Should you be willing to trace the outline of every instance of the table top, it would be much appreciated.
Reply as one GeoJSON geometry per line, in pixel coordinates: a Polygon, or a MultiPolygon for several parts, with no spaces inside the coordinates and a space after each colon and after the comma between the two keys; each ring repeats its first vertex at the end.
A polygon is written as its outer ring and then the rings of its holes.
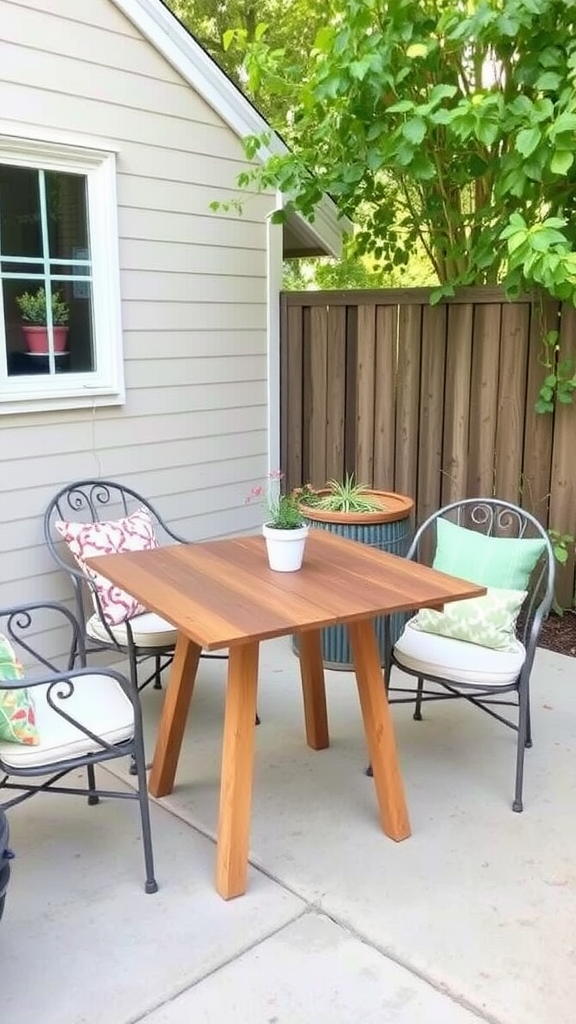
{"type": "Polygon", "coordinates": [[[484,595],[485,588],[358,542],[347,540],[323,530],[311,530],[307,539],[303,567],[294,573],[282,573],[269,570],[263,536],[248,536],[188,544],[177,544],[146,551],[106,555],[87,559],[87,564],[138,599],[145,607],[160,614],[207,651],[253,640],[263,639],[421,607],[441,607],[445,602],[484,595]]]}

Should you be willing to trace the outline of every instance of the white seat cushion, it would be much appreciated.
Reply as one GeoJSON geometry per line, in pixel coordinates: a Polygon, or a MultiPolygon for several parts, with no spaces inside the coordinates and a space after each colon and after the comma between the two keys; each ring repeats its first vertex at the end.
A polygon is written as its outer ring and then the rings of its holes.
{"type": "MultiPolygon", "coordinates": [[[[177,631],[172,624],[153,612],[146,612],[130,619],[134,642],[137,647],[166,647],[175,646],[177,637],[177,631]]],[[[106,643],[110,642],[110,637],[99,616],[95,614],[88,621],[86,625],[86,631],[89,636],[98,641],[106,643]]],[[[127,635],[125,623],[109,627],[110,631],[119,644],[125,646],[127,642],[127,635]]]]}
{"type": "MultiPolygon", "coordinates": [[[[50,707],[46,699],[47,685],[32,687],[28,683],[34,702],[40,744],[33,746],[0,742],[0,760],[7,769],[29,768],[52,764],[56,762],[81,756],[103,749],[76,727],[69,723],[50,707]]],[[[134,718],[132,704],[115,678],[99,674],[78,677],[70,676],[74,683],[74,693],[70,696],[61,698],[62,709],[112,745],[131,739],[134,733],[134,718]]],[[[51,695],[53,701],[58,707],[58,693],[67,694],[69,688],[65,682],[54,684],[51,695]]]]}
{"type": "Polygon", "coordinates": [[[425,632],[412,627],[410,619],[394,647],[394,655],[400,665],[423,676],[432,675],[457,683],[466,683],[470,685],[504,686],[514,682],[522,669],[526,655],[524,646],[517,640],[513,640],[513,649],[504,651],[483,647],[464,641],[425,632]]]}

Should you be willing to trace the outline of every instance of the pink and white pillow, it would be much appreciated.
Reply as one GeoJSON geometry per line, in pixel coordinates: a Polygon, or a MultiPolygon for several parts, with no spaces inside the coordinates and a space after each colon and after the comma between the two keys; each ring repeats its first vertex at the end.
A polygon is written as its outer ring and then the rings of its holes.
{"type": "Polygon", "coordinates": [[[63,538],[81,569],[94,583],[98,593],[105,621],[111,626],[117,625],[147,610],[135,598],[123,591],[109,580],[86,565],[85,559],[106,554],[156,549],[158,545],[151,516],[146,508],[142,507],[130,515],[115,521],[93,522],[89,523],[60,521],[55,522],[55,528],[63,538]]]}

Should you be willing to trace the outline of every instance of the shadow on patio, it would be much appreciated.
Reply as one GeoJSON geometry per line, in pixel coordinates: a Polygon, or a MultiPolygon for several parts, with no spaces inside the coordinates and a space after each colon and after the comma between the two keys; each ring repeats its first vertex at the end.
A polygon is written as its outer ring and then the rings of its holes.
{"type": "MultiPolygon", "coordinates": [[[[83,811],[70,799],[44,796],[10,813],[12,842],[17,854],[0,936],[2,1006],[7,1019],[36,1020],[44,1024],[125,1024],[145,1018],[149,1024],[308,1022],[378,1022],[470,1024],[477,1018],[504,1024],[572,1024],[576,992],[574,922],[576,916],[575,711],[573,696],[576,661],[539,649],[532,678],[535,747],[527,753],[524,815],[511,813],[515,741],[512,734],[457,702],[425,709],[425,722],[413,723],[408,707],[394,706],[394,717],[413,830],[412,838],[396,846],[378,828],[373,782],[363,774],[366,756],[354,679],[349,673],[327,672],[331,748],[317,753],[305,746],[297,662],[286,639],[263,644],[249,882],[247,895],[225,904],[215,893],[213,881],[224,679],[222,664],[202,664],[174,793],[152,805],[159,894],[147,897],[142,891],[137,810],[113,800],[83,811]]],[[[148,689],[143,695],[150,755],[162,695],[148,689]]],[[[128,768],[117,784],[130,783],[128,768]]]]}

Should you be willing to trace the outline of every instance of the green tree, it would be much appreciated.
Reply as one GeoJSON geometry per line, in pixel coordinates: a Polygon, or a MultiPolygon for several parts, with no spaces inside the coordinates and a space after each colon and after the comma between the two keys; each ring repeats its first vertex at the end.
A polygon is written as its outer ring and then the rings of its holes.
{"type": "MultiPolygon", "coordinates": [[[[335,198],[342,212],[354,220],[359,209],[365,211],[356,241],[362,250],[374,254],[386,272],[406,265],[417,242],[424,248],[445,292],[457,285],[501,282],[512,293],[537,284],[559,299],[576,299],[576,165],[574,161],[576,122],[576,0],[326,0],[324,26],[318,31],[312,56],[298,68],[288,60],[279,92],[293,91],[291,153],[274,156],[250,176],[262,187],[279,187],[291,197],[290,205],[313,219],[315,206],[325,191],[335,198]]],[[[249,82],[280,65],[278,53],[262,45],[262,37],[245,62],[249,82]]],[[[263,140],[246,139],[247,155],[254,158],[263,140]]]]}
{"type": "Polygon", "coordinates": [[[292,87],[285,94],[281,84],[292,79],[292,74],[284,74],[287,67],[301,68],[307,64],[316,34],[324,20],[324,4],[316,0],[207,0],[167,0],[167,5],[237,85],[246,91],[267,119],[274,118],[276,124],[286,126],[288,112],[293,96],[292,87]],[[249,88],[244,64],[247,48],[251,48],[252,72],[249,88]],[[261,76],[258,70],[260,63],[265,64],[265,71],[261,76]],[[281,58],[278,68],[275,62],[281,58]]]}

